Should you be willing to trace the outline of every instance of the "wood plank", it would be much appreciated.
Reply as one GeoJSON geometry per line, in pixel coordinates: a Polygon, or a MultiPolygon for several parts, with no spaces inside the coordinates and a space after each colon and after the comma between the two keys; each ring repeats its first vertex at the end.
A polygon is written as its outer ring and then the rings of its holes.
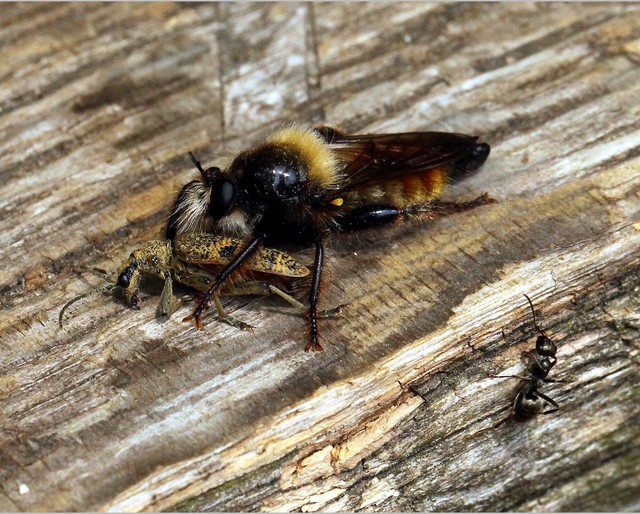
{"type": "MultiPolygon", "coordinates": [[[[0,148],[0,510],[508,510],[633,510],[639,508],[640,412],[637,401],[640,262],[640,68],[640,9],[635,4],[88,4],[7,4],[0,22],[0,148]],[[160,237],[175,191],[195,175],[186,153],[193,149],[204,163],[218,163],[275,128],[289,122],[327,122],[350,131],[448,130],[477,134],[493,146],[484,170],[448,192],[447,199],[470,198],[487,191],[500,202],[428,224],[407,224],[330,241],[322,305],[348,304],[341,318],[322,321],[323,354],[303,353],[305,322],[273,299],[225,299],[229,311],[256,328],[250,335],[209,319],[202,333],[180,322],[187,307],[165,322],[154,319],[158,289],[149,285],[138,312],[109,295],[97,295],[73,304],[61,330],[57,315],[68,299],[106,284],[87,270],[95,266],[112,272],[141,242],[160,237]],[[519,353],[532,347],[534,332],[523,293],[529,293],[560,350],[554,375],[571,381],[546,387],[561,411],[520,424],[505,420],[519,383],[488,376],[522,372],[519,353]]],[[[295,256],[311,263],[309,251],[295,256]]]]}

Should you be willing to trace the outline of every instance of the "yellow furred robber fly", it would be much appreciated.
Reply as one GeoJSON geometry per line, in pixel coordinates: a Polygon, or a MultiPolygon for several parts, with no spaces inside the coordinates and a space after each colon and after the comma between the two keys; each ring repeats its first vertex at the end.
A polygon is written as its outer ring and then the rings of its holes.
{"type": "Polygon", "coordinates": [[[242,247],[215,277],[192,314],[184,321],[195,321],[197,328],[202,328],[202,320],[217,292],[235,274],[249,265],[251,258],[265,246],[291,245],[303,247],[315,246],[315,254],[308,299],[309,338],[305,350],[321,351],[318,330],[318,303],[324,258],[324,243],[329,234],[376,227],[410,218],[432,220],[442,216],[471,209],[495,201],[484,194],[469,202],[445,202],[438,200],[447,184],[464,178],[480,168],[490,153],[489,144],[477,142],[477,137],[462,134],[438,132],[415,132],[391,134],[348,135],[328,127],[309,129],[294,126],[277,131],[261,143],[237,155],[225,170],[215,167],[204,169],[191,153],[191,159],[201,174],[199,178],[185,185],[177,196],[167,227],[167,240],[173,240],[181,234],[201,232],[238,238],[243,241],[242,247]]]}

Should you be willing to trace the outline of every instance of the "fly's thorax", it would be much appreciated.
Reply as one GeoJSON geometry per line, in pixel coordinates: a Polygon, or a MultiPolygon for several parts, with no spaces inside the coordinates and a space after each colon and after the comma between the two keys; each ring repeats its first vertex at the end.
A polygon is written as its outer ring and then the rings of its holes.
{"type": "Polygon", "coordinates": [[[204,232],[213,232],[236,238],[244,239],[253,233],[254,226],[247,213],[247,212],[239,208],[236,208],[217,222],[214,230],[207,230],[204,232]]]}
{"type": "Polygon", "coordinates": [[[309,169],[306,163],[295,149],[284,145],[266,144],[239,155],[234,161],[230,170],[230,174],[235,177],[238,187],[238,202],[247,210],[253,214],[264,212],[278,205],[293,201],[306,201],[310,192],[309,181],[309,169]]]}
{"type": "Polygon", "coordinates": [[[265,142],[237,156],[229,168],[228,172],[238,186],[238,201],[253,214],[263,212],[276,204],[308,203],[314,197],[320,196],[324,190],[336,188],[339,184],[338,161],[326,143],[315,130],[291,127],[277,131],[267,138],[265,142]],[[251,212],[252,207],[258,212],[251,212]]]}

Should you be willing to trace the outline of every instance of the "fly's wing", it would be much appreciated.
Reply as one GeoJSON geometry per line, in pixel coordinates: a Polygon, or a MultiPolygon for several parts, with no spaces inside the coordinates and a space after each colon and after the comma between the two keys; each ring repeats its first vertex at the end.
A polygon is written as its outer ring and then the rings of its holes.
{"type": "Polygon", "coordinates": [[[454,181],[479,168],[489,154],[489,146],[485,144],[476,144],[477,137],[455,133],[433,132],[418,132],[372,135],[346,135],[326,127],[320,127],[317,131],[325,140],[340,163],[344,179],[341,193],[355,191],[415,176],[419,176],[435,169],[447,175],[448,181],[454,181]]]}
{"type": "MultiPolygon", "coordinates": [[[[179,235],[173,243],[173,250],[176,257],[189,264],[196,264],[204,268],[210,267],[220,269],[220,267],[229,264],[234,257],[241,252],[246,243],[242,240],[223,236],[218,236],[207,233],[190,233],[179,235]]],[[[262,248],[246,261],[246,268],[250,270],[275,275],[287,277],[304,277],[310,274],[309,269],[299,263],[287,253],[270,248],[262,248]]]]}

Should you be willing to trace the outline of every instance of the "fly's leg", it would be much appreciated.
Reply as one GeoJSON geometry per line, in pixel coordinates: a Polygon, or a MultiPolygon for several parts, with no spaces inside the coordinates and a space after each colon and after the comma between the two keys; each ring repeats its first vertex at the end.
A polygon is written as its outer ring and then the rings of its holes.
{"type": "Polygon", "coordinates": [[[470,210],[483,205],[497,202],[485,193],[474,200],[463,202],[449,202],[433,201],[423,205],[416,205],[403,208],[383,204],[360,207],[338,218],[340,230],[345,232],[381,226],[400,221],[409,217],[420,217],[431,220],[453,214],[470,210]]]}
{"type": "Polygon", "coordinates": [[[231,261],[218,275],[211,286],[207,290],[199,304],[194,311],[192,315],[182,319],[185,322],[195,321],[197,329],[203,329],[203,324],[202,319],[205,313],[210,308],[210,302],[221,286],[234,272],[240,270],[242,266],[259,248],[262,242],[261,238],[255,238],[237,255],[231,261]]]}
{"type": "MultiPolygon", "coordinates": [[[[460,212],[463,212],[474,209],[483,205],[496,203],[496,200],[487,195],[489,194],[485,193],[473,200],[465,202],[448,202],[434,201],[429,207],[427,211],[431,213],[434,219],[440,217],[460,212]]],[[[422,211],[419,208],[418,213],[422,211]]]]}
{"type": "MultiPolygon", "coordinates": [[[[176,280],[180,283],[188,286],[198,291],[207,291],[213,280],[213,276],[201,268],[189,264],[184,262],[179,259],[175,259],[173,265],[173,270],[176,280]]],[[[227,314],[224,309],[217,293],[213,295],[213,300],[219,320],[224,322],[236,328],[246,331],[252,331],[254,327],[227,314]]],[[[227,289],[223,289],[224,295],[228,294],[227,289]]],[[[202,300],[202,295],[199,296],[198,301],[202,300]]]]}
{"type": "Polygon", "coordinates": [[[305,351],[324,351],[318,340],[318,312],[317,305],[319,296],[324,259],[324,249],[322,237],[318,236],[315,242],[316,250],[312,280],[309,296],[309,307],[308,314],[310,325],[310,337],[305,347],[305,351]]]}

